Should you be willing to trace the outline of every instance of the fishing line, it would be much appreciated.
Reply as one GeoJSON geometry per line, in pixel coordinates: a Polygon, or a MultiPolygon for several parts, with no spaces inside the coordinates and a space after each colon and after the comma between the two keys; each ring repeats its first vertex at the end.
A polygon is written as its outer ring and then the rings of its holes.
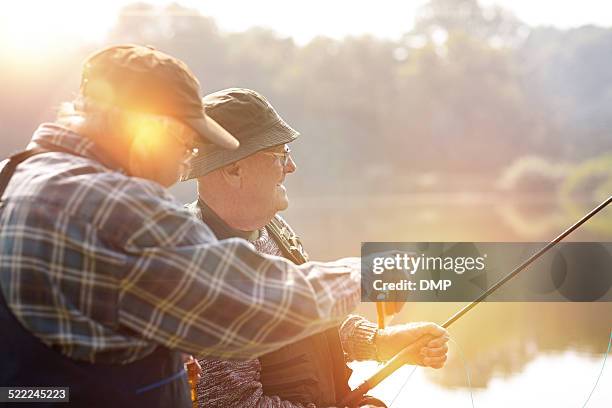
{"type": "MultiPolygon", "coordinates": [[[[473,391],[471,383],[471,379],[469,367],[463,351],[459,343],[452,338],[448,339],[453,342],[457,347],[459,351],[459,354],[463,363],[465,373],[469,392],[470,395],[472,408],[475,408],[473,396],[473,391]]],[[[389,408],[393,406],[399,396],[404,390],[412,376],[415,373],[419,366],[415,366],[406,379],[401,387],[399,392],[395,395],[393,399],[389,405],[389,408]]]]}
{"type": "MultiPolygon", "coordinates": [[[[463,364],[472,408],[475,408],[471,378],[469,366],[462,348],[458,342],[452,338],[449,338],[451,342],[456,345],[463,364]]],[[[612,347],[612,328],[611,330],[607,349],[604,353],[604,359],[601,368],[594,385],[590,392],[588,397],[582,407],[582,408],[586,408],[586,407],[598,385],[604,371],[608,356],[612,347]]],[[[399,392],[395,395],[388,408],[392,408],[398,398],[408,384],[409,381],[418,368],[420,366],[415,366],[409,374],[401,387],[399,392]]]]}
{"type": "Polygon", "coordinates": [[[604,370],[608,354],[610,353],[610,349],[612,344],[612,330],[611,328],[609,341],[608,345],[607,350],[604,355],[604,358],[603,363],[601,369],[594,386],[589,395],[582,408],[585,408],[594,392],[602,375],[604,370]]]}
{"type": "Polygon", "coordinates": [[[452,338],[450,338],[450,342],[451,340],[457,347],[463,363],[466,376],[469,393],[471,401],[472,408],[475,408],[473,395],[473,391],[471,383],[471,379],[469,367],[463,351],[461,347],[457,341],[452,338]]]}
{"type": "Polygon", "coordinates": [[[415,366],[406,379],[401,387],[399,392],[395,395],[393,399],[389,405],[389,408],[392,408],[393,405],[396,401],[399,396],[404,390],[404,389],[408,383],[414,373],[415,373],[419,366],[415,366]]]}

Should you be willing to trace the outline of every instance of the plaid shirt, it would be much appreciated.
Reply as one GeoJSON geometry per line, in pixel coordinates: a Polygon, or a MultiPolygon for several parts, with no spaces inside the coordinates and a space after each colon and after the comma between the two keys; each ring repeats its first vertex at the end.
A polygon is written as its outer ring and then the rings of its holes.
{"type": "Polygon", "coordinates": [[[281,258],[259,254],[243,239],[217,240],[209,228],[194,217],[160,185],[148,180],[130,177],[103,157],[91,141],[55,124],[43,124],[35,133],[31,143],[50,148],[56,146],[75,154],[55,152],[34,156],[19,165],[6,191],[0,213],[0,282],[6,302],[20,322],[45,343],[74,359],[102,363],[127,363],[143,357],[160,345],[194,354],[225,358],[249,359],[271,351],[293,341],[337,324],[359,301],[359,259],[325,263],[310,262],[299,267],[281,258]]]}

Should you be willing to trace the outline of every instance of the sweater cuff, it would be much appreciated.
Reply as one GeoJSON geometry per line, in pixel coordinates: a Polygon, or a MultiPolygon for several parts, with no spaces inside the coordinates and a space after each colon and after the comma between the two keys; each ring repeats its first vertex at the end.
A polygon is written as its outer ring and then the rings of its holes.
{"type": "Polygon", "coordinates": [[[348,360],[377,360],[377,354],[376,339],[378,328],[375,324],[359,316],[357,320],[353,315],[353,318],[349,325],[352,329],[345,340],[345,350],[348,360]]]}

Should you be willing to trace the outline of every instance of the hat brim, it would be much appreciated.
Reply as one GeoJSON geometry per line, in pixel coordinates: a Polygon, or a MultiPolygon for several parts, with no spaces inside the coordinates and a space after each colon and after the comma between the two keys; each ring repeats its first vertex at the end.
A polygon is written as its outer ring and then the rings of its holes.
{"type": "Polygon", "coordinates": [[[293,142],[300,134],[280,119],[271,127],[265,130],[253,130],[257,133],[257,137],[253,137],[241,138],[242,142],[239,148],[231,150],[216,148],[208,150],[206,153],[190,159],[187,172],[181,177],[181,181],[185,181],[194,178],[203,176],[217,169],[247,157],[262,150],[276,146],[293,142]]]}
{"type": "Polygon", "coordinates": [[[238,140],[215,121],[204,113],[203,116],[198,118],[182,118],[181,121],[182,121],[196,132],[200,137],[202,142],[207,143],[211,143],[222,148],[233,150],[239,147],[240,144],[238,140]]]}

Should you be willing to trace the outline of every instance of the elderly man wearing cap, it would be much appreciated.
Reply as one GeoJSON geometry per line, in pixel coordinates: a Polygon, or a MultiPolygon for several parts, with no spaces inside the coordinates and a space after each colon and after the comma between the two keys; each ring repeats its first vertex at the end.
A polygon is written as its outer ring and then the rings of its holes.
{"type": "Polygon", "coordinates": [[[219,240],[164,189],[177,181],[186,160],[196,152],[205,157],[211,143],[223,149],[235,149],[239,142],[203,112],[197,80],[183,62],[149,47],[128,45],[106,48],[90,57],[85,65],[80,92],[55,123],[42,124],[35,132],[27,150],[5,161],[0,174],[0,348],[2,355],[0,386],[53,386],[70,388],[54,394],[82,407],[191,407],[189,390],[183,366],[183,352],[225,358],[250,359],[337,324],[359,301],[359,261],[354,259],[297,266],[281,258],[262,255],[243,239],[219,240]]]}
{"type": "MultiPolygon", "coordinates": [[[[296,164],[290,154],[288,144],[298,138],[298,133],[285,123],[268,101],[256,91],[240,88],[230,88],[208,95],[202,100],[208,115],[239,139],[240,147],[234,150],[214,148],[209,154],[191,159],[184,179],[198,178],[198,200],[187,206],[189,210],[208,225],[219,239],[241,237],[250,241],[259,252],[284,257],[297,264],[308,263],[308,257],[300,241],[289,225],[276,213],[289,207],[287,193],[283,184],[285,177],[296,170],[296,164]]],[[[309,337],[251,361],[239,362],[224,360],[200,359],[203,375],[198,384],[198,400],[201,407],[214,408],[247,407],[258,408],[329,407],[334,405],[349,391],[348,382],[351,371],[346,365],[346,360],[387,359],[406,347],[414,347],[414,363],[435,368],[442,367],[446,359],[448,337],[444,329],[432,323],[418,323],[394,326],[381,330],[363,317],[352,315],[339,326],[309,337]],[[424,346],[417,341],[426,333],[435,338],[424,346]]],[[[368,396],[361,402],[361,406],[383,407],[384,403],[368,396]]]]}

